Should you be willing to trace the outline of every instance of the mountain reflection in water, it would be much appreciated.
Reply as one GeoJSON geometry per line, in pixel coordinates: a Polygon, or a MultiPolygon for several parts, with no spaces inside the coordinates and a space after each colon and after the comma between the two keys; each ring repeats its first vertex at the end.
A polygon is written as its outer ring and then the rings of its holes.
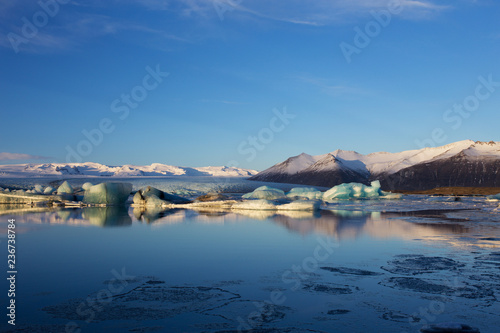
{"type": "Polygon", "coordinates": [[[268,220],[289,230],[303,235],[314,233],[330,236],[338,240],[347,239],[354,239],[364,235],[379,239],[390,238],[413,239],[440,236],[444,234],[465,234],[470,230],[466,224],[449,221],[428,220],[422,219],[418,223],[406,221],[400,218],[408,216],[408,213],[386,213],[340,210],[324,210],[316,212],[296,211],[277,212],[273,211],[199,211],[179,209],[161,210],[145,210],[136,208],[118,207],[91,207],[60,209],[36,208],[26,208],[22,206],[16,206],[0,205],[0,215],[14,216],[18,222],[41,224],[90,225],[102,227],[115,227],[132,226],[133,222],[149,224],[153,227],[161,227],[165,225],[189,222],[211,224],[237,223],[249,219],[268,220]]]}

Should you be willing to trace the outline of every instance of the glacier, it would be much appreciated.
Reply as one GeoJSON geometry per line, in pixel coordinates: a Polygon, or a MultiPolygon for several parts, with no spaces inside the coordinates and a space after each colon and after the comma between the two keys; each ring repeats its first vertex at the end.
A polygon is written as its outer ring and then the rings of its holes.
{"type": "Polygon", "coordinates": [[[71,178],[86,177],[114,177],[118,178],[143,177],[192,177],[197,176],[220,177],[249,177],[258,173],[255,170],[224,166],[192,167],[181,167],[155,163],[144,166],[131,165],[115,166],[104,165],[99,163],[89,162],[83,163],[56,163],[34,164],[20,164],[0,165],[0,178],[24,178],[57,177],[62,176],[71,178]]]}

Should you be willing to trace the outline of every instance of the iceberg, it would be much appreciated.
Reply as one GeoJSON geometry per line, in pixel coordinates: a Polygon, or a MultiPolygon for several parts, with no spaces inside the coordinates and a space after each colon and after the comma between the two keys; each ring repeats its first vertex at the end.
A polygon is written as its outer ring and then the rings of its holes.
{"type": "Polygon", "coordinates": [[[38,185],[35,185],[34,189],[34,193],[42,194],[43,192],[43,187],[41,185],[37,184],[38,185]]]}
{"type": "Polygon", "coordinates": [[[56,189],[50,186],[49,186],[45,188],[43,192],[45,194],[49,194],[49,195],[55,192],[56,190],[56,189]]]}
{"type": "Polygon", "coordinates": [[[82,185],[82,190],[84,190],[84,191],[89,189],[89,188],[93,186],[93,184],[89,182],[87,182],[82,185]]]}
{"type": "Polygon", "coordinates": [[[489,199],[493,199],[500,200],[500,193],[497,194],[493,195],[490,195],[486,197],[489,199]]]}
{"type": "Polygon", "coordinates": [[[280,190],[281,189],[274,188],[267,186],[262,186],[251,192],[243,195],[242,198],[249,199],[256,199],[273,200],[286,198],[284,191],[280,190]]]}
{"type": "Polygon", "coordinates": [[[132,183],[102,183],[97,185],[92,186],[85,190],[84,195],[83,202],[87,204],[96,204],[113,205],[117,205],[124,204],[128,198],[132,190],[132,183]]]}
{"type": "Polygon", "coordinates": [[[314,200],[321,200],[323,196],[323,193],[315,188],[311,187],[301,187],[299,188],[292,188],[286,195],[288,198],[293,199],[298,199],[296,198],[302,199],[304,198],[314,200]]]}
{"type": "Polygon", "coordinates": [[[162,204],[168,204],[168,202],[159,198],[157,195],[153,194],[151,194],[151,195],[147,197],[145,203],[146,207],[160,207],[164,205],[162,204]]]}
{"type": "Polygon", "coordinates": [[[360,183],[346,183],[335,186],[323,194],[323,201],[329,201],[343,199],[367,199],[378,198],[393,199],[397,199],[401,198],[402,194],[396,194],[389,192],[382,191],[380,187],[380,183],[378,180],[371,182],[371,187],[360,183]]]}
{"type": "Polygon", "coordinates": [[[190,200],[176,195],[165,192],[151,186],[147,186],[146,188],[138,190],[135,194],[133,198],[133,204],[140,206],[160,206],[163,204],[171,204],[169,203],[178,204],[183,204],[191,202],[190,200]],[[157,201],[160,200],[161,204],[157,201]]]}
{"type": "Polygon", "coordinates": [[[58,187],[57,192],[57,194],[73,194],[73,189],[71,185],[66,181],[65,181],[58,187]]]}

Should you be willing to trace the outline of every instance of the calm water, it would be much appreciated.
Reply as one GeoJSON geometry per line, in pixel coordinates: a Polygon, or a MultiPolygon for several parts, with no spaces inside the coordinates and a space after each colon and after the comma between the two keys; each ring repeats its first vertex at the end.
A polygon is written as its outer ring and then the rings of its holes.
{"type": "MultiPolygon", "coordinates": [[[[280,215],[269,212],[210,212],[183,210],[144,212],[130,208],[97,208],[27,211],[14,207],[0,206],[2,269],[7,272],[7,220],[16,219],[16,328],[29,332],[78,332],[77,327],[83,332],[227,332],[252,329],[256,332],[417,332],[424,324],[457,321],[478,327],[484,332],[497,332],[500,323],[498,298],[500,294],[500,214],[495,209],[498,203],[489,203],[482,199],[469,199],[458,203],[426,197],[411,197],[396,202],[352,201],[335,204],[318,213],[296,212],[280,215]],[[446,213],[433,211],[407,213],[423,209],[458,209],[470,209],[446,213]]],[[[4,331],[11,329],[4,313],[0,328],[4,331]]],[[[5,295],[9,287],[5,281],[1,286],[5,295]]],[[[2,305],[6,305],[7,297],[2,296],[2,305]]]]}

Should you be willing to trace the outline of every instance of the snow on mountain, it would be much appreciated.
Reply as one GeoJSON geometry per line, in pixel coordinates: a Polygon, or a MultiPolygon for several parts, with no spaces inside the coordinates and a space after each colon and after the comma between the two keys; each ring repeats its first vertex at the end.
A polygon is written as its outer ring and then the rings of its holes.
{"type": "Polygon", "coordinates": [[[312,156],[305,153],[301,153],[303,154],[289,158],[283,162],[277,164],[271,168],[263,171],[259,174],[265,175],[268,170],[273,172],[277,171],[281,173],[291,175],[303,170],[312,165],[326,155],[316,156],[312,156]]]}
{"type": "Polygon", "coordinates": [[[408,188],[431,186],[433,180],[446,186],[459,186],[473,181],[464,176],[465,171],[459,169],[464,168],[467,161],[469,165],[469,173],[473,172],[478,184],[497,186],[496,174],[495,170],[500,163],[500,142],[484,142],[465,140],[438,147],[432,147],[395,153],[379,152],[365,155],[352,151],[336,150],[328,154],[313,156],[304,153],[290,158],[267,169],[251,178],[253,180],[285,182],[323,186],[332,186],[341,181],[357,179],[360,183],[379,178],[385,178],[389,175],[397,175],[397,183],[408,188]],[[431,165],[437,169],[433,173],[426,169],[425,165],[431,165]],[[441,171],[448,170],[453,176],[444,175],[441,171]],[[417,179],[418,174],[426,180],[417,179]],[[489,172],[484,170],[493,170],[494,176],[489,172]],[[409,184],[407,180],[413,177],[409,184]]]}
{"type": "Polygon", "coordinates": [[[6,178],[27,177],[73,176],[78,177],[121,177],[125,178],[130,177],[150,177],[173,176],[203,176],[226,177],[249,177],[258,173],[254,170],[231,167],[219,166],[200,167],[196,168],[171,166],[157,163],[146,166],[127,165],[119,166],[109,166],[97,163],[88,162],[86,163],[66,163],[24,164],[0,165],[0,177],[6,178]]]}

